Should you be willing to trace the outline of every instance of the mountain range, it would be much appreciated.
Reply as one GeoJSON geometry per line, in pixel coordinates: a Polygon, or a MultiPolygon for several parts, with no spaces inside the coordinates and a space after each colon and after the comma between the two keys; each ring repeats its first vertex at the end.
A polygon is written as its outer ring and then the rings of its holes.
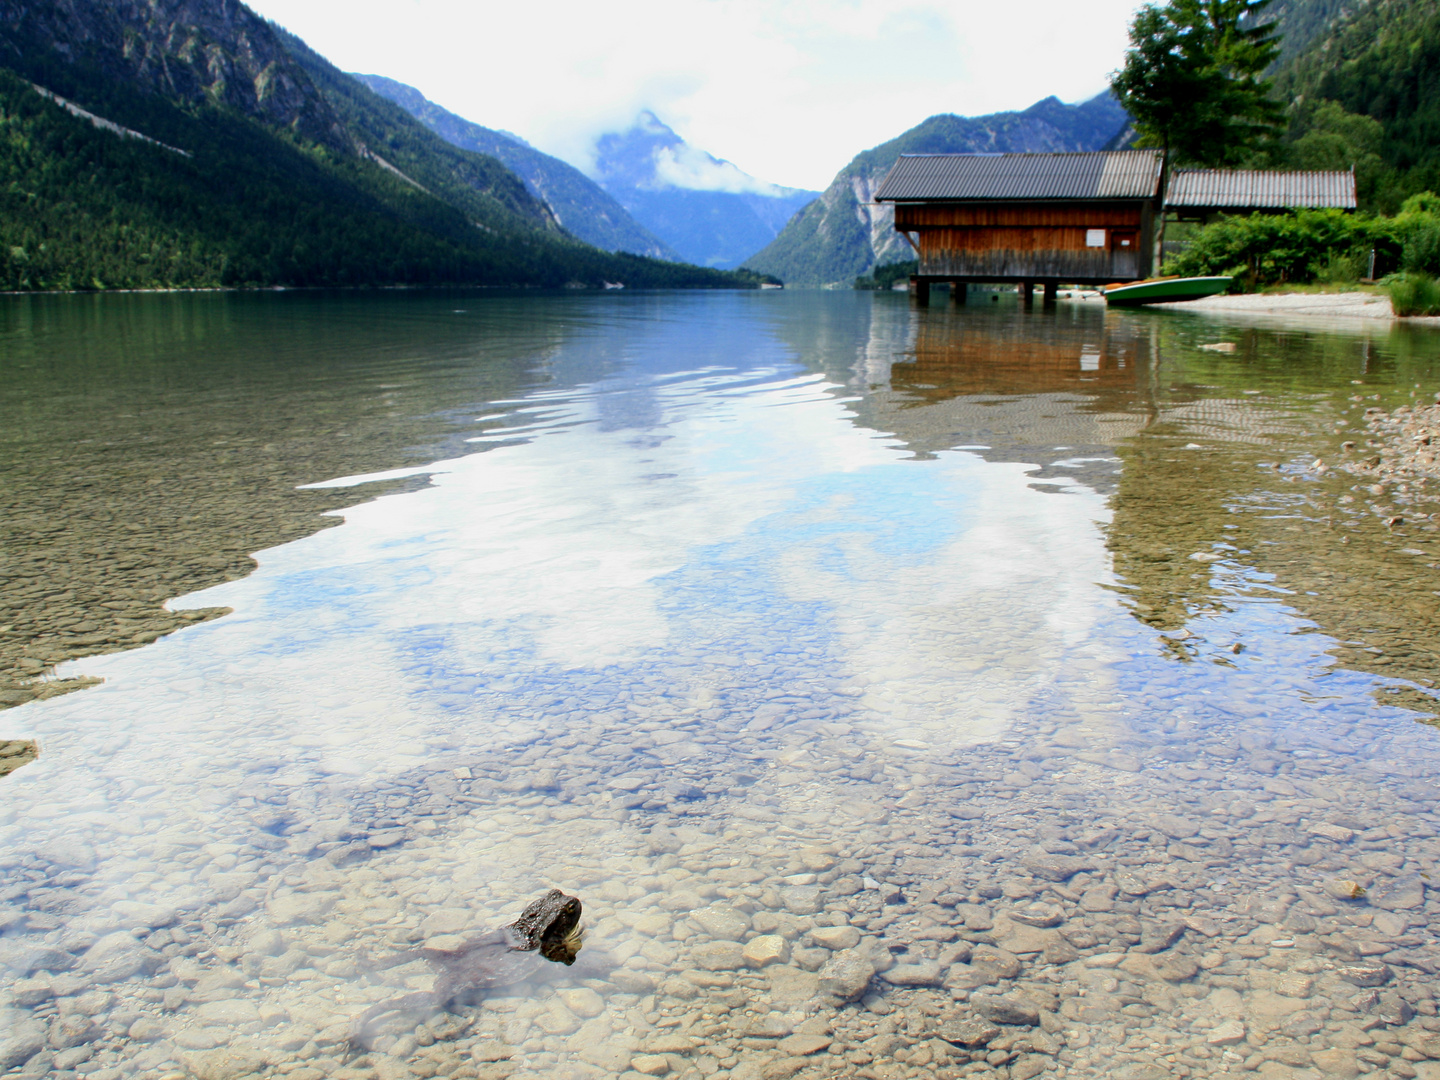
{"type": "Polygon", "coordinates": [[[598,247],[714,267],[733,268],[774,239],[797,210],[812,201],[819,193],[769,184],[691,145],[646,109],[628,129],[602,134],[594,143],[593,178],[571,164],[537,150],[517,135],[482,126],[429,101],[418,89],[380,75],[354,75],[356,79],[404,109],[454,146],[496,157],[521,178],[532,194],[550,207],[560,224],[574,235],[598,247]]]}
{"type": "Polygon", "coordinates": [[[418,89],[380,75],[353,75],[373,91],[395,103],[453,146],[496,158],[522,179],[529,191],[548,206],[560,224],[578,238],[607,251],[621,251],[679,262],[682,256],[638,223],[607,191],[570,164],[539,151],[514,134],[485,127],[461,117],[426,99],[418,89]]]}
{"type": "Polygon", "coordinates": [[[94,288],[175,286],[416,284],[754,286],[757,278],[599,250],[568,233],[551,209],[497,158],[457,148],[236,0],[0,0],[0,288],[94,288]]]}
{"type": "MultiPolygon", "coordinates": [[[[1108,92],[1073,106],[1048,97],[1026,110],[971,118],[941,114],[854,158],[821,195],[766,183],[692,146],[652,113],[598,139],[585,171],[540,152],[520,138],[449,114],[412,88],[380,76],[351,77],[237,0],[0,0],[0,289],[390,284],[751,286],[767,273],[796,285],[833,286],[912,254],[872,194],[901,152],[1094,151],[1125,138],[1126,116],[1108,92]]],[[[1440,0],[1276,0],[1286,50],[1274,74],[1291,126],[1265,163],[1289,168],[1356,168],[1363,205],[1391,212],[1411,194],[1440,186],[1440,31],[1440,0]]]]}
{"type": "Polygon", "coordinates": [[[787,284],[807,286],[846,286],[879,264],[913,258],[913,252],[893,227],[893,210],[873,203],[873,195],[901,153],[1019,152],[1100,150],[1127,125],[1128,117],[1108,90],[1081,104],[1068,105],[1051,96],[1020,112],[1006,112],[972,118],[946,114],[931,117],[892,140],[857,155],[835,178],[820,197],[795,216],[771,243],[743,263],[748,268],[781,277],[787,284]]]}

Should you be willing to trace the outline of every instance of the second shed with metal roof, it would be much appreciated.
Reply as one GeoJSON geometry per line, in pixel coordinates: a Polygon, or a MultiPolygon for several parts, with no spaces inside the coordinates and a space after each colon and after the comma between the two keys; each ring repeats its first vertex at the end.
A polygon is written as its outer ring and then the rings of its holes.
{"type": "MultiPolygon", "coordinates": [[[[916,249],[919,266],[913,283],[924,300],[930,283],[951,282],[958,286],[952,295],[963,302],[965,282],[1018,282],[1028,304],[1034,282],[1044,283],[1048,302],[1060,283],[1099,284],[1146,279],[1153,271],[1155,233],[1161,209],[1160,191],[1161,154],[1157,149],[1104,152],[901,155],[874,197],[893,206],[895,227],[916,249]]],[[[1165,209],[1187,218],[1204,218],[1219,212],[1277,211],[1297,207],[1356,208],[1353,173],[1178,170],[1171,177],[1165,209]]]]}

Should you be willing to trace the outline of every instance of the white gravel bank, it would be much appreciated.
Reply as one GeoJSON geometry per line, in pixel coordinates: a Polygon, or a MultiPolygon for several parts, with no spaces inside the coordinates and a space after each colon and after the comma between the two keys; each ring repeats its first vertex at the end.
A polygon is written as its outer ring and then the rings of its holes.
{"type": "MultiPolygon", "coordinates": [[[[1377,319],[1395,319],[1388,297],[1372,293],[1351,292],[1324,294],[1260,294],[1220,295],[1193,301],[1153,305],[1156,309],[1181,310],[1196,312],[1238,312],[1259,314],[1306,315],[1333,317],[1377,319]]],[[[1425,318],[1425,322],[1439,321],[1425,318]]]]}

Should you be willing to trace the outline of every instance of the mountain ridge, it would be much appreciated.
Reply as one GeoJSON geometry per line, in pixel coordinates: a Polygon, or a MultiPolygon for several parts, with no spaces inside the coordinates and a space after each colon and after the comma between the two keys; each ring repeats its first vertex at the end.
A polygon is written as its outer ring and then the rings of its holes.
{"type": "Polygon", "coordinates": [[[638,223],[608,192],[570,164],[541,152],[511,133],[495,130],[458,116],[426,98],[418,89],[381,75],[351,74],[354,78],[400,107],[453,146],[494,157],[523,180],[531,193],[549,207],[562,227],[580,239],[608,251],[623,251],[679,263],[681,256],[638,223]]]}
{"type": "Polygon", "coordinates": [[[728,287],[759,284],[754,278],[605,253],[566,234],[547,207],[499,159],[454,148],[400,108],[348,77],[298,39],[232,0],[0,0],[0,288],[33,289],[435,284],[559,286],[604,284],[728,287]]]}

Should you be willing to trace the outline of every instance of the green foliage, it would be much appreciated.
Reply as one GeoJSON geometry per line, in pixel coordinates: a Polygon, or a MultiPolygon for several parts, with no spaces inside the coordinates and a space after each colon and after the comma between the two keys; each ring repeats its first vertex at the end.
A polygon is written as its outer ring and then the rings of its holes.
{"type": "Polygon", "coordinates": [[[421,149],[413,150],[417,170],[455,202],[418,189],[372,162],[300,140],[221,106],[184,107],[73,66],[53,71],[61,92],[118,122],[190,152],[188,156],[98,129],[37,94],[26,79],[0,68],[0,290],[263,286],[439,285],[446,284],[561,286],[573,282],[596,286],[607,280],[643,287],[754,287],[760,278],[605,253],[544,229],[523,212],[530,198],[521,184],[501,168],[491,191],[459,192],[460,181],[424,171],[421,149]]]}
{"type": "Polygon", "coordinates": [[[1405,271],[1431,274],[1440,273],[1440,224],[1428,222],[1412,230],[1406,238],[1402,249],[1401,266],[1405,271]]]}
{"type": "Polygon", "coordinates": [[[1271,138],[1279,125],[1281,112],[1262,73],[1274,62],[1279,48],[1273,24],[1260,21],[1270,0],[1171,0],[1162,7],[1149,3],[1137,13],[1129,31],[1131,45],[1123,68],[1111,74],[1111,88],[1132,117],[1142,145],[1163,148],[1167,163],[1220,167],[1243,163],[1271,138]]]}
{"type": "Polygon", "coordinates": [[[1393,277],[1387,286],[1394,314],[1403,317],[1440,315],[1440,283],[1432,275],[1420,273],[1407,273],[1393,277]]]}
{"type": "Polygon", "coordinates": [[[1408,196],[1428,188],[1440,188],[1440,6],[1433,0],[1373,0],[1340,17],[1276,77],[1277,95],[1292,104],[1284,163],[1296,167],[1355,167],[1362,206],[1393,214],[1408,196]]]}
{"type": "Polygon", "coordinates": [[[1406,230],[1415,224],[1334,210],[1302,210],[1286,214],[1258,214],[1223,218],[1199,230],[1186,251],[1166,262],[1163,273],[1185,276],[1236,275],[1249,288],[1271,284],[1311,282],[1317,280],[1353,280],[1368,263],[1370,249],[1375,249],[1382,260],[1396,260],[1403,245],[1406,230]]]}
{"type": "Polygon", "coordinates": [[[908,280],[909,276],[918,272],[918,260],[912,260],[893,262],[876,266],[870,275],[860,276],[855,279],[854,288],[861,290],[890,290],[900,279],[908,280]]]}
{"type": "Polygon", "coordinates": [[[1358,172],[1382,166],[1381,153],[1384,135],[1383,125],[1372,117],[1354,114],[1335,101],[1321,100],[1311,103],[1303,103],[1291,124],[1300,133],[1288,146],[1289,161],[1295,168],[1319,170],[1340,170],[1355,168],[1358,172]]]}
{"type": "Polygon", "coordinates": [[[1347,5],[1347,0],[1276,0],[1266,13],[1284,31],[1280,43],[1280,64],[1284,64],[1307,49],[1315,40],[1326,33],[1331,24],[1347,5]]]}

